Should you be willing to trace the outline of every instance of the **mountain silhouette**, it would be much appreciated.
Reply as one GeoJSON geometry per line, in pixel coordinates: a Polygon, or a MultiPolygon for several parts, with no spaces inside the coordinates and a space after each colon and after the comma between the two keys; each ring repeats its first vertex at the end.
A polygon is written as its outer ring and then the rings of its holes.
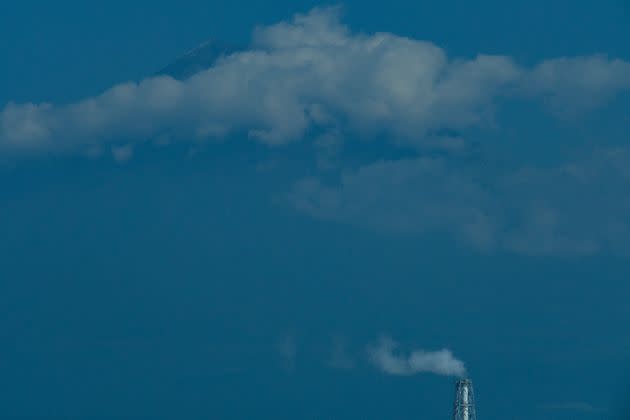
{"type": "Polygon", "coordinates": [[[220,58],[242,50],[244,49],[233,45],[212,40],[208,40],[175,60],[156,73],[156,75],[167,75],[180,80],[184,80],[197,73],[209,68],[220,58]]]}

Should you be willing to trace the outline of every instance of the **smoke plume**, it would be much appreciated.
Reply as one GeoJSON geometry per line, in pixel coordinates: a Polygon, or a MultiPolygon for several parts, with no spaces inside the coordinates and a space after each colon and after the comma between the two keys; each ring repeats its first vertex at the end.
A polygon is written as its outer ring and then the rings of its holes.
{"type": "Polygon", "coordinates": [[[377,346],[372,346],[368,348],[368,352],[369,358],[373,365],[386,374],[406,376],[427,372],[441,375],[463,377],[467,373],[463,362],[454,357],[450,350],[444,349],[436,351],[414,350],[407,355],[396,352],[398,344],[389,337],[382,337],[377,346]]]}

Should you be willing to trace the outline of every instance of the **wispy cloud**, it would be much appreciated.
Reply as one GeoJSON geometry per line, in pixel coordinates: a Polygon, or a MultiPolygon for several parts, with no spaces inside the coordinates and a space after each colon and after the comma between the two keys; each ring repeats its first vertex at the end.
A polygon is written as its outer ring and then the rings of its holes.
{"type": "Polygon", "coordinates": [[[552,410],[573,411],[591,413],[601,412],[602,410],[588,403],[579,401],[572,401],[570,402],[566,402],[552,403],[544,404],[540,405],[540,408],[552,410]]]}
{"type": "Polygon", "coordinates": [[[603,54],[590,56],[556,58],[542,62],[527,74],[522,85],[533,96],[542,97],[555,113],[563,115],[569,115],[589,110],[606,102],[618,92],[630,89],[630,63],[619,59],[611,59],[603,54]]]}
{"type": "Polygon", "coordinates": [[[125,162],[132,158],[133,154],[133,145],[125,145],[123,146],[116,146],[112,147],[112,154],[115,160],[120,163],[125,162]]]}
{"type": "Polygon", "coordinates": [[[353,356],[350,352],[348,346],[348,341],[344,336],[340,335],[334,335],[332,342],[332,347],[328,363],[330,366],[336,369],[347,370],[354,368],[356,364],[353,356]]]}
{"type": "Polygon", "coordinates": [[[289,198],[297,209],[318,218],[349,223],[380,231],[414,233],[421,233],[434,231],[448,233],[458,240],[484,252],[507,251],[525,255],[589,255],[605,251],[620,255],[630,254],[630,200],[623,192],[630,188],[630,151],[626,148],[595,150],[591,157],[550,167],[526,167],[484,177],[442,158],[417,158],[374,162],[344,173],[337,184],[325,184],[315,177],[297,182],[289,198]]]}
{"type": "Polygon", "coordinates": [[[276,347],[281,360],[281,364],[283,369],[291,374],[295,370],[297,351],[297,346],[294,337],[291,335],[285,335],[277,342],[276,347]]]}

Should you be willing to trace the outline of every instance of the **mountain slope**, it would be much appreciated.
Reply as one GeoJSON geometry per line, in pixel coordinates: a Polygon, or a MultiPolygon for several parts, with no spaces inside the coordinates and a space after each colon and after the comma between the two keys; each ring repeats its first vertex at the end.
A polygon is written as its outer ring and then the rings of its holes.
{"type": "Polygon", "coordinates": [[[167,75],[181,80],[186,79],[193,75],[210,67],[221,57],[240,51],[242,48],[212,40],[208,40],[192,50],[183,55],[157,72],[157,75],[167,75]]]}

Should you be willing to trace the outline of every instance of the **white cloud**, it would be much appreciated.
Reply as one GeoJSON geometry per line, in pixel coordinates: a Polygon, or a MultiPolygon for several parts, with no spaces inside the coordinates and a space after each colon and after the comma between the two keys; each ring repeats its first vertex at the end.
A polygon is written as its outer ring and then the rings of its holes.
{"type": "Polygon", "coordinates": [[[290,199],[296,208],[318,218],[349,223],[382,231],[421,233],[433,231],[446,231],[483,247],[491,247],[494,242],[494,208],[491,194],[478,182],[452,169],[444,159],[418,158],[390,161],[380,161],[343,174],[339,185],[328,187],[313,177],[297,183],[290,199]]]}
{"type": "Polygon", "coordinates": [[[522,86],[527,89],[531,95],[541,97],[547,102],[554,112],[561,114],[572,114],[590,109],[607,101],[618,92],[630,89],[630,62],[617,59],[611,59],[602,55],[581,57],[565,57],[547,60],[536,66],[527,76],[522,86]]]}
{"type": "Polygon", "coordinates": [[[336,335],[333,339],[332,347],[328,364],[333,368],[343,370],[349,370],[355,368],[355,361],[353,357],[349,353],[347,340],[344,336],[336,335]]]}
{"type": "Polygon", "coordinates": [[[500,174],[481,176],[474,167],[467,169],[442,159],[419,158],[376,162],[343,174],[339,183],[328,187],[314,177],[297,182],[290,196],[291,201],[297,209],[317,218],[347,223],[382,231],[416,233],[434,231],[448,233],[463,242],[483,251],[501,250],[527,255],[588,255],[606,251],[621,255],[630,253],[630,198],[625,192],[630,190],[630,150],[622,148],[598,151],[588,158],[550,168],[531,167],[500,174]]]}
{"type": "Polygon", "coordinates": [[[417,145],[426,140],[436,142],[430,135],[443,129],[458,130],[483,124],[491,118],[494,100],[500,96],[516,94],[523,85],[537,96],[552,96],[554,100],[589,101],[594,97],[608,98],[617,91],[629,88],[628,63],[599,57],[550,60],[530,70],[518,67],[510,57],[481,55],[473,58],[449,58],[443,50],[433,44],[386,33],[356,34],[340,22],[338,8],[327,8],[296,16],[290,21],[255,29],[252,48],[223,58],[211,68],[183,81],[164,76],[115,86],[98,96],[67,105],[8,103],[0,113],[0,153],[78,152],[111,142],[135,143],[167,137],[175,141],[196,141],[225,136],[230,133],[247,133],[251,138],[270,144],[280,144],[300,140],[314,127],[367,137],[385,136],[391,141],[417,145]]]}
{"type": "MultiPolygon", "coordinates": [[[[188,140],[197,151],[196,143],[237,133],[267,144],[279,145],[311,137],[320,171],[343,170],[342,152],[352,149],[351,140],[377,139],[422,150],[439,148],[453,155],[466,150],[466,139],[459,134],[467,129],[493,122],[493,111],[504,97],[541,99],[558,114],[572,114],[594,108],[630,88],[630,62],[601,56],[552,58],[529,68],[517,65],[510,57],[482,55],[470,58],[448,57],[444,50],[431,43],[386,33],[356,34],[340,21],[340,8],[326,8],[295,16],[292,20],[254,29],[252,48],[221,58],[214,66],[182,81],[163,76],[117,85],[97,96],[66,105],[8,103],[0,112],[0,156],[77,153],[95,157],[108,150],[119,163],[131,158],[139,143],[169,144],[188,140]]],[[[608,250],[627,255],[630,250],[630,200],[622,193],[630,188],[630,151],[620,149],[600,151],[589,159],[549,168],[525,168],[507,173],[482,176],[475,164],[459,166],[452,159],[420,158],[371,162],[354,170],[345,170],[338,185],[326,185],[314,177],[297,183],[291,195],[294,206],[313,216],[380,230],[419,233],[442,231],[483,251],[502,250],[531,255],[586,255],[608,250]]]]}
{"type": "Polygon", "coordinates": [[[402,375],[407,376],[419,373],[432,373],[441,375],[462,377],[467,373],[463,362],[455,358],[450,350],[444,349],[437,351],[433,351],[415,350],[406,355],[397,353],[398,344],[388,337],[383,337],[377,345],[369,348],[368,352],[370,359],[374,366],[385,373],[393,375],[402,375]]]}
{"type": "Polygon", "coordinates": [[[132,158],[133,154],[133,145],[125,145],[123,146],[116,146],[112,147],[112,154],[114,158],[117,162],[122,163],[127,161],[132,158]]]}
{"type": "Polygon", "coordinates": [[[276,347],[280,357],[283,369],[290,373],[294,371],[296,362],[297,348],[294,337],[290,335],[286,335],[281,338],[276,347]]]}

